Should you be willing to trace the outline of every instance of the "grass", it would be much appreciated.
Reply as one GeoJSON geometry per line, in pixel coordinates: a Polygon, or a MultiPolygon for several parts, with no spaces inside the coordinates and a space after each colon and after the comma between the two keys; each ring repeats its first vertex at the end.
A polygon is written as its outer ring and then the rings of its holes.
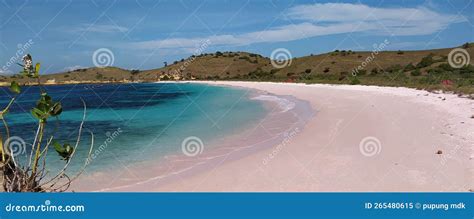
{"type": "MultiPolygon", "coordinates": [[[[472,59],[468,66],[461,69],[452,68],[447,61],[448,54],[453,50],[451,48],[415,51],[382,51],[375,56],[369,51],[358,51],[340,50],[323,54],[294,58],[289,66],[279,69],[273,67],[269,58],[256,54],[245,52],[219,52],[194,55],[186,59],[166,62],[174,64],[152,70],[127,70],[114,67],[81,69],[69,72],[47,75],[43,76],[43,80],[55,79],[56,83],[65,83],[72,80],[87,83],[91,82],[100,83],[140,81],[145,82],[157,81],[163,74],[179,71],[188,78],[195,78],[199,80],[224,80],[267,81],[340,84],[352,84],[406,87],[428,90],[441,90],[470,95],[474,95],[474,68],[471,63],[474,58],[474,43],[462,45],[472,59]],[[356,73],[357,77],[353,76],[355,69],[363,65],[356,73]]],[[[15,77],[9,78],[0,78],[0,81],[8,82],[14,79],[20,83],[27,83],[26,79],[15,77]]]]}

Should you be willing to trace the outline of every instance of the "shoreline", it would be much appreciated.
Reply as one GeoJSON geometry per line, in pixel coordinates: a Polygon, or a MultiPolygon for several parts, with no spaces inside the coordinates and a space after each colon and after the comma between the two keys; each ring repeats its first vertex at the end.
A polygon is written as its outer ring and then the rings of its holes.
{"type": "MultiPolygon", "coordinates": [[[[373,88],[402,89],[406,89],[419,91],[423,91],[434,94],[440,94],[455,95],[462,98],[466,98],[474,100],[474,96],[471,94],[461,93],[457,93],[453,91],[441,90],[443,89],[432,90],[418,89],[413,87],[395,86],[378,85],[374,85],[358,84],[360,85],[329,83],[310,83],[300,82],[258,81],[218,80],[214,81],[200,80],[179,80],[175,81],[171,80],[165,81],[104,81],[97,81],[92,80],[88,81],[71,81],[63,83],[56,83],[58,82],[50,83],[43,83],[42,86],[68,85],[103,84],[124,84],[157,83],[200,83],[204,84],[209,83],[214,83],[224,85],[227,83],[259,83],[282,84],[298,85],[307,86],[305,85],[314,86],[336,86],[340,88],[347,87],[355,88],[356,87],[360,87],[372,89],[373,88]]],[[[11,83],[7,82],[0,82],[0,87],[9,87],[11,83]]],[[[39,86],[36,82],[22,85],[20,86],[39,86]]]]}
{"type": "Polygon", "coordinates": [[[161,187],[159,191],[314,191],[322,192],[357,191],[383,191],[387,192],[418,191],[471,191],[474,187],[474,135],[471,130],[474,125],[474,101],[467,98],[461,98],[453,94],[438,94],[414,89],[370,86],[332,85],[310,85],[266,82],[204,82],[211,84],[237,86],[258,89],[278,95],[290,95],[310,102],[313,108],[318,109],[318,115],[312,118],[304,129],[281,150],[268,165],[262,166],[260,161],[271,153],[271,149],[258,152],[238,160],[218,166],[211,171],[183,179],[182,183],[171,184],[161,187]],[[374,146],[379,150],[371,151],[370,146],[374,146]]]}
{"type": "Polygon", "coordinates": [[[304,127],[307,117],[312,117],[314,114],[308,103],[289,96],[279,96],[258,90],[231,86],[222,86],[236,89],[234,88],[245,90],[250,93],[247,98],[258,101],[267,109],[264,117],[253,123],[244,125],[238,131],[218,138],[203,144],[204,152],[196,156],[187,156],[181,152],[168,155],[164,159],[155,161],[149,160],[133,164],[127,167],[127,171],[122,170],[109,173],[101,171],[93,173],[89,176],[83,176],[79,183],[73,186],[71,191],[94,191],[98,192],[111,191],[149,191],[161,186],[178,182],[181,178],[195,175],[210,170],[216,165],[242,158],[258,151],[267,149],[283,141],[287,138],[291,137],[304,127]],[[110,179],[114,180],[109,184],[110,179]]]}
{"type": "Polygon", "coordinates": [[[191,83],[204,83],[212,85],[241,87],[259,90],[277,95],[288,95],[309,102],[312,108],[318,110],[318,115],[309,119],[304,129],[285,143],[284,147],[278,147],[281,143],[227,162],[216,164],[210,169],[179,177],[176,181],[153,187],[146,187],[119,191],[311,191],[327,192],[352,191],[383,191],[387,192],[416,191],[471,191],[474,187],[474,136],[470,127],[474,127],[474,101],[451,94],[439,94],[407,88],[379,87],[375,86],[330,85],[316,84],[312,85],[264,82],[255,82],[191,81],[191,83]],[[271,156],[270,162],[262,162],[271,156]]]}

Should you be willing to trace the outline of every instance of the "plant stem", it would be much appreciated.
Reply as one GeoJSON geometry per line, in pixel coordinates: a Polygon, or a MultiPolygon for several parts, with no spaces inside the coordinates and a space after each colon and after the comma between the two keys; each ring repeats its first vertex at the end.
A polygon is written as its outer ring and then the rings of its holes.
{"type": "MultiPolygon", "coordinates": [[[[7,150],[5,150],[3,142],[3,139],[1,135],[0,134],[0,139],[1,143],[0,141],[1,148],[0,148],[2,155],[2,162],[6,163],[6,159],[5,154],[7,150]]],[[[2,121],[4,125],[6,133],[6,137],[7,141],[9,140],[10,136],[9,128],[8,127],[7,123],[3,117],[2,120],[2,121]]],[[[7,146],[8,148],[8,145],[4,145],[7,146]]]]}
{"type": "MultiPolygon", "coordinates": [[[[3,122],[4,126],[6,130],[6,136],[8,140],[10,136],[9,134],[9,131],[8,126],[3,116],[7,113],[10,107],[13,103],[15,101],[16,97],[13,97],[8,104],[0,113],[0,118],[3,122]]],[[[6,158],[5,155],[6,151],[4,147],[3,140],[2,136],[0,136],[0,141],[1,148],[0,148],[2,155],[1,154],[2,162],[6,162],[6,158]]]]}
{"type": "Polygon", "coordinates": [[[36,149],[34,160],[32,168],[32,174],[31,176],[33,179],[36,173],[38,163],[40,155],[41,148],[41,144],[44,130],[45,123],[44,122],[40,122],[39,136],[36,149]]]}

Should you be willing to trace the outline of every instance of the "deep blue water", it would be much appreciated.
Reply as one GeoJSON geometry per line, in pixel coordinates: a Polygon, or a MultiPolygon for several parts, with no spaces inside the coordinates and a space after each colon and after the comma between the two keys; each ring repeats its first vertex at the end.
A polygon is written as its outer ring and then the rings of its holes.
{"type": "MultiPolygon", "coordinates": [[[[195,136],[201,139],[206,147],[211,147],[208,142],[245,128],[259,120],[266,112],[261,102],[247,98],[251,94],[248,90],[199,84],[179,83],[171,83],[161,84],[145,84],[69,85],[45,86],[46,90],[55,101],[60,100],[63,107],[63,112],[58,119],[49,119],[45,138],[53,134],[58,141],[74,143],[77,136],[77,131],[83,115],[83,107],[81,98],[86,102],[87,111],[83,135],[78,151],[78,155],[73,162],[73,169],[81,166],[91,139],[88,131],[93,132],[95,137],[95,158],[87,170],[92,171],[105,167],[125,165],[150,159],[158,160],[169,154],[181,153],[181,142],[189,136],[195,136]]],[[[32,142],[37,126],[37,121],[31,116],[30,111],[39,97],[39,88],[35,86],[23,87],[22,92],[6,117],[11,131],[11,135],[20,137],[26,141],[27,150],[20,155],[24,157],[29,153],[28,148],[32,142]]],[[[48,152],[48,166],[53,169],[63,163],[53,149],[48,152]]],[[[4,107],[8,102],[11,94],[6,87],[0,87],[0,106],[4,107]]],[[[4,133],[3,126],[0,130],[4,133]]]]}

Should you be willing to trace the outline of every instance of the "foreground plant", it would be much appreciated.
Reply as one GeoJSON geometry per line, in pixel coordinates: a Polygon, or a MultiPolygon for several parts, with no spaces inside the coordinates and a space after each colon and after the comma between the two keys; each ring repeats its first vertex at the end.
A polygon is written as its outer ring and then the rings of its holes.
{"type": "MultiPolygon", "coordinates": [[[[30,153],[26,160],[22,160],[11,152],[10,137],[10,130],[7,122],[5,118],[10,108],[17,98],[17,95],[21,93],[21,86],[15,81],[11,81],[10,90],[14,95],[4,109],[0,111],[0,118],[4,127],[5,133],[0,133],[0,148],[3,176],[3,186],[5,191],[10,192],[39,192],[64,191],[68,189],[73,181],[83,172],[88,162],[84,162],[84,166],[80,169],[78,173],[71,177],[65,174],[80,142],[86,113],[86,106],[83,100],[84,110],[82,120],[80,124],[74,146],[67,143],[60,144],[55,138],[54,134],[45,138],[45,133],[46,127],[50,118],[58,118],[62,111],[62,106],[60,102],[53,101],[41,84],[40,75],[40,62],[33,66],[32,56],[28,54],[23,57],[23,64],[18,64],[24,68],[20,74],[29,78],[36,79],[40,90],[39,99],[35,107],[32,108],[31,113],[37,120],[38,124],[33,143],[31,144],[30,153]],[[65,162],[63,167],[55,174],[51,175],[47,169],[47,155],[51,145],[58,154],[65,162]],[[6,139],[5,144],[2,143],[6,139]]],[[[91,143],[88,155],[85,161],[89,160],[93,147],[94,136],[91,132],[91,143]]],[[[26,143],[22,146],[26,147],[26,143]]]]}

